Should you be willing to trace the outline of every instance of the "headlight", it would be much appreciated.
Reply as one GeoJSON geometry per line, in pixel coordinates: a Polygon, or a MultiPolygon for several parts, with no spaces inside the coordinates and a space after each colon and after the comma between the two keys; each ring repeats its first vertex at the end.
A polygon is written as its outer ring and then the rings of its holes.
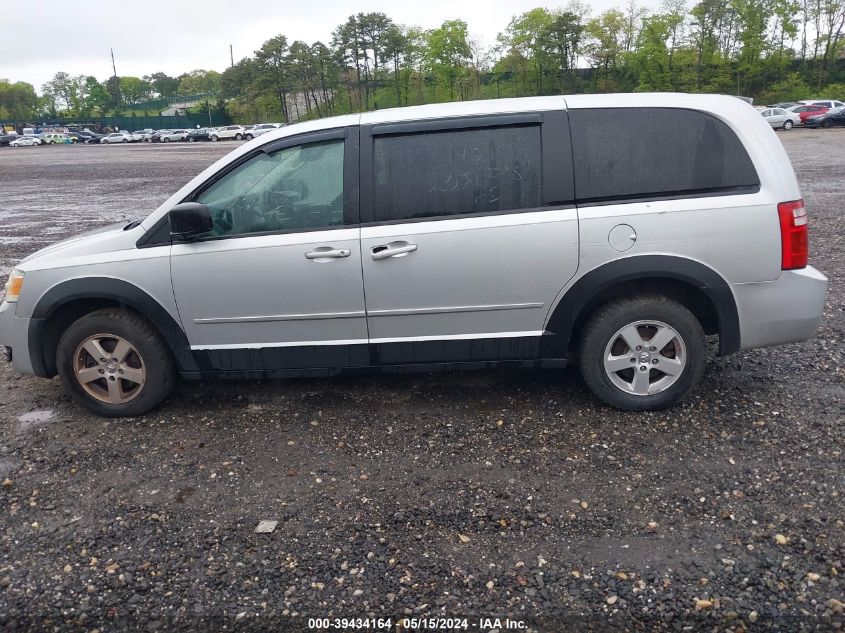
{"type": "Polygon", "coordinates": [[[13,268],[10,272],[5,288],[5,301],[9,303],[15,302],[18,300],[24,280],[24,272],[13,268]]]}

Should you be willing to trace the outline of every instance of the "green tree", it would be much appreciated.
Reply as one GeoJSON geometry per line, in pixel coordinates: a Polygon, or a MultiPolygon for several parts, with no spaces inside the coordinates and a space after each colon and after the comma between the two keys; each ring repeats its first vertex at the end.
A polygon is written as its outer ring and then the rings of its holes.
{"type": "Polygon", "coordinates": [[[561,85],[567,84],[570,90],[574,89],[576,84],[576,67],[584,31],[584,27],[580,15],[568,10],[563,10],[553,14],[553,19],[542,35],[544,47],[551,62],[558,74],[561,85]]]}
{"type": "Polygon", "coordinates": [[[124,103],[129,104],[135,104],[146,100],[150,98],[152,91],[152,87],[150,83],[138,77],[125,76],[119,78],[119,87],[124,103]]]}
{"type": "Polygon", "coordinates": [[[617,9],[610,9],[587,22],[585,28],[586,42],[583,48],[583,52],[590,65],[596,70],[594,84],[595,89],[602,92],[613,91],[617,86],[614,76],[614,72],[621,61],[624,50],[624,30],[625,16],[617,9]]]}
{"type": "Polygon", "coordinates": [[[545,70],[551,63],[548,37],[554,22],[554,16],[545,8],[536,8],[513,18],[507,27],[504,37],[504,42],[511,47],[516,54],[526,62],[524,66],[531,69],[535,76],[536,94],[543,94],[543,78],[545,70]]]}
{"type": "Polygon", "coordinates": [[[151,85],[152,91],[162,98],[169,98],[177,94],[179,88],[180,80],[170,76],[162,72],[157,72],[150,75],[146,75],[142,78],[151,85]]]}
{"type": "Polygon", "coordinates": [[[438,28],[428,31],[426,35],[426,58],[428,66],[436,81],[441,80],[449,86],[449,100],[453,100],[455,84],[466,71],[466,65],[471,56],[471,52],[468,42],[468,28],[466,22],[459,20],[447,20],[438,28]]]}
{"type": "Polygon", "coordinates": [[[78,88],[75,78],[66,73],[60,71],[55,74],[53,78],[42,86],[42,92],[48,106],[48,111],[54,115],[60,111],[71,111],[76,100],[78,88]]]}
{"type": "Polygon", "coordinates": [[[38,103],[38,99],[34,87],[30,84],[23,82],[12,83],[6,79],[0,79],[0,119],[7,119],[19,124],[30,122],[34,119],[38,103]]]}
{"type": "Polygon", "coordinates": [[[261,86],[274,94],[278,100],[282,118],[286,122],[290,121],[288,102],[288,95],[291,91],[293,83],[287,38],[283,35],[279,35],[265,42],[255,54],[258,67],[258,80],[261,86]]]}
{"type": "Polygon", "coordinates": [[[196,69],[188,73],[178,76],[179,83],[178,94],[183,95],[189,95],[209,93],[215,94],[220,91],[221,83],[221,75],[218,71],[200,69],[196,69]]]}
{"type": "Polygon", "coordinates": [[[410,42],[403,28],[395,24],[391,24],[385,32],[382,39],[383,47],[381,52],[382,56],[382,63],[390,63],[393,68],[393,78],[396,97],[396,105],[401,105],[402,100],[401,93],[401,82],[402,68],[408,57],[408,51],[410,42]]]}

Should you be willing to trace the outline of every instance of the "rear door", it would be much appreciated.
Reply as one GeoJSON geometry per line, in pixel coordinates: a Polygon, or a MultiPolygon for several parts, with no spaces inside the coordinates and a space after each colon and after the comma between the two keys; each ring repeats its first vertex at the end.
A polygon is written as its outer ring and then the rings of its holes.
{"type": "Polygon", "coordinates": [[[578,221],[573,202],[571,152],[566,112],[560,111],[364,126],[361,149],[362,259],[370,341],[382,364],[522,359],[536,357],[547,311],[556,294],[576,272],[578,261],[578,221]]]}

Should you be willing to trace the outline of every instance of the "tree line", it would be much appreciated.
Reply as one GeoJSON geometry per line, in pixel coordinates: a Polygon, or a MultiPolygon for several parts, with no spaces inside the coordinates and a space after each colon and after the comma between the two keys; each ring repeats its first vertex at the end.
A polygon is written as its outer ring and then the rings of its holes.
{"type": "Polygon", "coordinates": [[[810,96],[845,97],[845,0],[703,0],[689,7],[686,0],[665,0],[659,10],[651,11],[631,0],[626,5],[593,15],[587,4],[572,0],[556,9],[537,8],[515,16],[491,44],[485,44],[470,35],[466,21],[448,20],[432,30],[398,24],[383,12],[357,13],[335,28],[329,41],[310,43],[278,35],[223,72],[196,70],[174,78],[160,72],[142,77],[112,77],[102,82],[91,76],[73,76],[60,72],[42,87],[40,98],[31,85],[0,80],[0,118],[29,119],[62,115],[121,114],[136,105],[188,94],[211,94],[201,108],[225,110],[235,121],[277,120],[289,121],[386,107],[455,100],[585,92],[645,91],[714,92],[752,96],[764,101],[795,99],[810,96]]]}

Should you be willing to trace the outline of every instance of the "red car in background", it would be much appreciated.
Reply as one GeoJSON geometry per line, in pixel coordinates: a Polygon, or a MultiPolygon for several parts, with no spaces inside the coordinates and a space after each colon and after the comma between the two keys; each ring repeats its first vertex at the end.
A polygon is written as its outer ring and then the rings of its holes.
{"type": "Polygon", "coordinates": [[[805,124],[807,117],[823,114],[829,110],[827,106],[815,104],[809,104],[805,105],[800,105],[790,108],[791,111],[799,115],[802,124],[805,124]]]}

